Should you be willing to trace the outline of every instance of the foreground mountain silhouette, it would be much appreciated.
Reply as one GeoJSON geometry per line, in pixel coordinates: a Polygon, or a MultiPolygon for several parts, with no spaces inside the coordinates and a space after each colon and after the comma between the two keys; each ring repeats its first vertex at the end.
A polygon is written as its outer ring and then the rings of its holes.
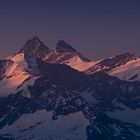
{"type": "Polygon", "coordinates": [[[91,140],[95,139],[102,140],[140,140],[140,95],[139,68],[140,61],[138,56],[129,53],[121,54],[111,58],[98,61],[99,62],[91,61],[86,58],[73,47],[62,40],[57,43],[55,50],[51,50],[37,37],[33,37],[32,39],[28,40],[22,48],[18,52],[4,60],[0,60],[0,135],[0,139],[19,140],[25,139],[26,140],[30,139],[39,140],[47,139],[48,140],[91,140]],[[111,77],[115,75],[116,77],[111,77]]]}

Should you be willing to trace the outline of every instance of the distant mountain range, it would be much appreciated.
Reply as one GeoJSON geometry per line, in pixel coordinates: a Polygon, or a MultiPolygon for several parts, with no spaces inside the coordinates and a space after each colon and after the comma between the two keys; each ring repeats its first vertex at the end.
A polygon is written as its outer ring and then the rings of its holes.
{"type": "Polygon", "coordinates": [[[0,60],[0,140],[78,140],[140,140],[140,57],[134,54],[126,53],[120,54],[113,57],[97,61],[91,60],[85,57],[73,47],[61,39],[56,45],[56,49],[52,50],[47,46],[37,37],[33,37],[32,39],[28,40],[22,48],[16,53],[8,57],[4,60],[0,60]]]}

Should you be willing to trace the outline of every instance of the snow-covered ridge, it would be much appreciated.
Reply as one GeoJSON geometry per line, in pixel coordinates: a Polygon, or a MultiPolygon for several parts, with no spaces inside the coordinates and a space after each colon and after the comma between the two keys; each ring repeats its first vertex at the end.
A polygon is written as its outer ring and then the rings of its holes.
{"type": "Polygon", "coordinates": [[[123,65],[112,70],[108,73],[109,75],[118,77],[119,78],[123,80],[128,80],[132,81],[136,80],[140,80],[140,59],[136,59],[138,60],[134,60],[130,61],[124,65],[123,65]]]}
{"type": "Polygon", "coordinates": [[[98,62],[94,61],[91,61],[89,62],[81,60],[82,59],[78,56],[76,56],[68,60],[65,64],[66,64],[75,69],[79,71],[85,71],[86,70],[92,66],[93,66],[98,62]]]}
{"type": "Polygon", "coordinates": [[[0,87],[1,91],[0,92],[0,96],[8,96],[10,94],[15,94],[18,90],[22,90],[24,87],[24,89],[31,85],[36,80],[36,76],[34,76],[28,72],[28,65],[24,58],[24,54],[22,53],[18,53],[16,54],[8,57],[7,60],[3,60],[1,63],[1,76],[0,87]]]}
{"type": "MultiPolygon", "coordinates": [[[[43,60],[44,61],[46,61],[48,63],[59,63],[68,65],[73,68],[79,71],[84,71],[90,67],[95,65],[98,62],[94,61],[88,61],[90,62],[84,61],[82,60],[79,55],[70,56],[70,57],[65,59],[66,55],[67,56],[72,54],[64,53],[51,52],[50,54],[49,52],[48,56],[47,54],[43,60]],[[63,59],[65,60],[62,60],[63,59]]],[[[28,65],[25,59],[24,58],[24,53],[18,53],[14,55],[7,58],[9,59],[16,63],[17,64],[21,65],[22,66],[26,69],[28,68],[28,65]]]]}
{"type": "Polygon", "coordinates": [[[138,57],[134,54],[124,53],[122,54],[120,54],[113,57],[101,60],[95,65],[86,70],[86,73],[89,74],[93,74],[98,71],[102,71],[107,72],[115,68],[125,64],[129,62],[129,61],[136,60],[140,57],[138,57]]]}
{"type": "MultiPolygon", "coordinates": [[[[45,55],[45,56],[42,60],[46,62],[46,63],[50,63],[65,64],[79,71],[89,73],[93,71],[93,73],[97,72],[98,71],[104,71],[108,73],[109,75],[118,77],[119,78],[123,80],[140,80],[139,75],[139,60],[140,58],[133,54],[126,53],[115,56],[112,57],[108,59],[104,59],[99,61],[88,61],[84,60],[78,52],[75,51],[77,50],[73,51],[75,52],[67,51],[67,48],[65,52],[65,44],[69,47],[69,45],[65,43],[61,45],[64,45],[64,46],[60,46],[61,50],[63,48],[64,50],[59,52],[60,51],[53,50],[55,51],[51,51],[45,55]]],[[[23,52],[21,52],[16,54],[11,57],[9,57],[10,59],[11,60],[20,65],[26,69],[28,69],[28,67],[31,63],[31,61],[27,62],[29,57],[26,56],[26,60],[25,61],[25,56],[23,52]]],[[[36,66],[34,69],[35,72],[38,71],[36,66]]],[[[71,49],[71,45],[70,47],[70,51],[71,50],[74,50],[73,48],[71,49]]],[[[56,49],[59,49],[59,46],[57,46],[58,48],[56,49]]]]}
{"type": "Polygon", "coordinates": [[[0,87],[1,91],[0,92],[0,96],[6,96],[12,93],[15,93],[16,89],[17,91],[18,86],[19,86],[26,80],[30,77],[30,74],[26,71],[25,71],[23,67],[15,63],[12,64],[12,65],[5,70],[5,74],[4,78],[0,81],[0,87]]]}

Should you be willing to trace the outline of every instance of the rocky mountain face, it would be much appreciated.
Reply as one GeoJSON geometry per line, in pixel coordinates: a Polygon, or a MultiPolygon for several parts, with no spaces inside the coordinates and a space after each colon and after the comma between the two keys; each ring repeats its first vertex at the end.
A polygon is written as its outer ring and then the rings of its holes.
{"type": "Polygon", "coordinates": [[[61,53],[66,52],[73,53],[77,53],[77,52],[71,45],[67,44],[64,40],[60,40],[57,44],[56,49],[57,52],[63,52],[61,53]]]}
{"type": "Polygon", "coordinates": [[[25,57],[31,56],[35,56],[40,58],[44,58],[50,51],[48,47],[41,41],[40,40],[39,38],[35,36],[36,37],[34,37],[26,42],[25,45],[21,48],[20,52],[21,54],[21,52],[24,53],[25,60],[27,58],[25,57]]]}
{"type": "Polygon", "coordinates": [[[138,67],[139,58],[137,56],[129,54],[124,54],[108,59],[97,62],[90,61],[85,58],[70,45],[63,41],[59,42],[55,50],[52,50],[45,46],[38,38],[34,37],[26,43],[19,53],[17,53],[6,60],[1,60],[0,63],[0,128],[0,140],[30,140],[28,139],[36,140],[78,140],[76,139],[85,140],[140,140],[140,82],[138,81],[131,82],[110,76],[108,74],[116,76],[117,70],[124,69],[123,67],[128,70],[129,65],[133,66],[133,69],[138,67]],[[81,72],[77,69],[85,67],[89,70],[92,70],[92,73],[81,72]],[[77,66],[74,70],[74,63],[77,59],[77,66]]]}

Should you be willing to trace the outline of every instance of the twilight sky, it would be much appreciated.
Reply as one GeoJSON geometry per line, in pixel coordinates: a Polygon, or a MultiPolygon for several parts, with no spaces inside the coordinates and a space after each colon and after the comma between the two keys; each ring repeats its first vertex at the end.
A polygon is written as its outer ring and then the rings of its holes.
{"type": "Polygon", "coordinates": [[[68,42],[78,50],[84,55],[92,59],[98,59],[112,56],[113,55],[126,52],[136,53],[136,54],[140,55],[140,0],[0,0],[0,56],[1,58],[15,52],[21,48],[26,40],[36,35],[48,46],[51,48],[54,48],[58,40],[62,39],[68,42]]]}

